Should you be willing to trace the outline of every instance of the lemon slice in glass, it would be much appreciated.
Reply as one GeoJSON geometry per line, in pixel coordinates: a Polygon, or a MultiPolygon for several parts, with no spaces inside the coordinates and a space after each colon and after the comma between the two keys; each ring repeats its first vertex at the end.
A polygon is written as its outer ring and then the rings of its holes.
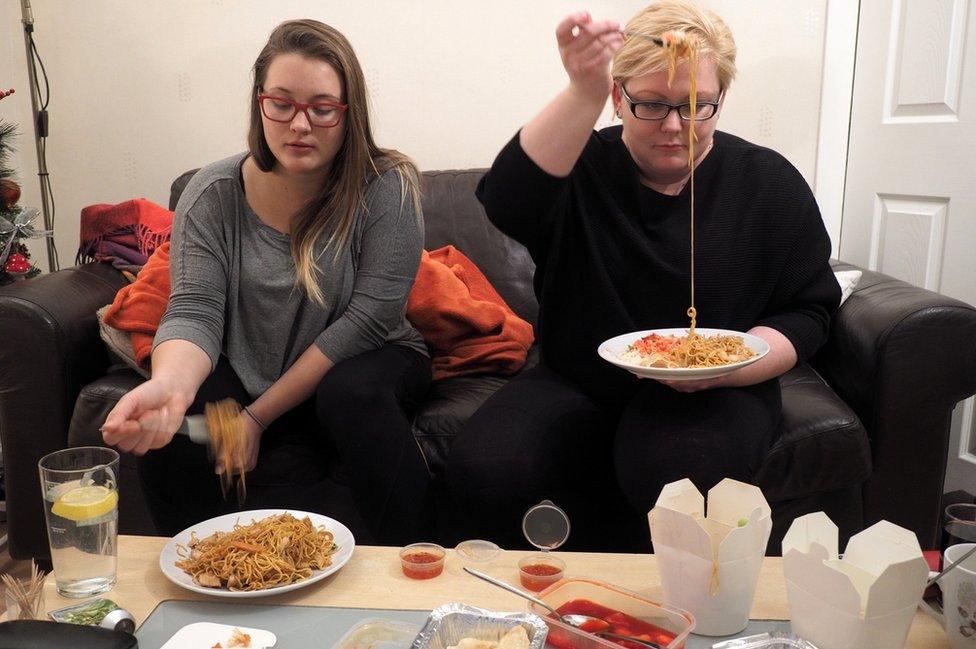
{"type": "Polygon", "coordinates": [[[63,518],[78,522],[100,517],[109,513],[115,509],[118,501],[118,492],[101,485],[91,485],[72,489],[60,495],[52,507],[52,513],[63,518]]]}

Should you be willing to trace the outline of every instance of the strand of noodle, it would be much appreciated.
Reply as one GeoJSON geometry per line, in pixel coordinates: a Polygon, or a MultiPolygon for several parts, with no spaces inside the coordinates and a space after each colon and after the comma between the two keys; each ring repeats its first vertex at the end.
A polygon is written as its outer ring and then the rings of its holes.
{"type": "Polygon", "coordinates": [[[695,215],[694,211],[695,169],[695,144],[698,138],[695,129],[697,113],[697,75],[698,57],[697,46],[681,32],[669,32],[663,35],[668,63],[668,86],[670,87],[676,73],[679,57],[685,56],[688,60],[690,83],[690,95],[689,99],[691,115],[689,122],[688,149],[688,162],[690,177],[690,305],[687,311],[690,322],[690,334],[694,334],[697,323],[697,311],[695,305],[695,215]]]}
{"type": "MultiPolygon", "coordinates": [[[[210,451],[214,458],[218,459],[224,468],[220,481],[222,493],[226,499],[228,489],[233,485],[235,478],[232,467],[242,467],[244,463],[243,429],[240,418],[241,406],[233,399],[228,398],[219,402],[206,404],[204,410],[210,441],[210,451]]],[[[236,478],[236,489],[239,504],[243,505],[246,495],[245,473],[241,472],[236,478]]]]}

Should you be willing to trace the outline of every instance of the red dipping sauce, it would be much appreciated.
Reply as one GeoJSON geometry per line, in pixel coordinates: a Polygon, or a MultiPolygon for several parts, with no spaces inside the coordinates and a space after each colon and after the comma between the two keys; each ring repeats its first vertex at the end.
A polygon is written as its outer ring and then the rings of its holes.
{"type": "Polygon", "coordinates": [[[414,546],[408,546],[400,552],[401,567],[405,576],[414,579],[431,579],[441,574],[443,570],[445,554],[442,548],[433,544],[414,544],[414,546]]]}
{"type": "MultiPolygon", "coordinates": [[[[675,640],[676,634],[660,627],[632,616],[585,599],[576,599],[567,602],[557,608],[559,614],[582,614],[601,619],[608,623],[609,627],[605,630],[612,633],[634,637],[655,642],[665,647],[675,640]]],[[[578,646],[578,640],[563,629],[551,627],[546,642],[560,649],[573,649],[578,646]]],[[[627,649],[647,649],[646,646],[620,639],[610,638],[601,638],[606,641],[618,644],[627,649]]]]}
{"type": "Polygon", "coordinates": [[[528,565],[520,566],[520,580],[523,587],[532,591],[538,591],[545,588],[561,578],[563,571],[559,566],[542,563],[534,563],[528,565]]]}

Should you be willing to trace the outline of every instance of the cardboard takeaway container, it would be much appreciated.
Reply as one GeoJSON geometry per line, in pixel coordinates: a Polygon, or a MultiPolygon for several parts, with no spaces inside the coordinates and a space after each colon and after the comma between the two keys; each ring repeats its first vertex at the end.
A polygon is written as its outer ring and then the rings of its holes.
{"type": "Polygon", "coordinates": [[[838,553],[838,528],[822,511],[795,519],[782,543],[783,565],[793,632],[822,649],[897,649],[903,647],[917,607],[922,597],[928,574],[928,568],[914,533],[889,522],[881,521],[851,538],[841,559],[838,553]]]}
{"type": "Polygon", "coordinates": [[[770,508],[758,487],[726,478],[709,491],[706,517],[705,499],[689,479],[673,482],[663,488],[654,508],[648,514],[654,551],[658,561],[665,603],[690,611],[696,619],[695,633],[713,636],[735,634],[746,627],[772,525],[770,508]]]}

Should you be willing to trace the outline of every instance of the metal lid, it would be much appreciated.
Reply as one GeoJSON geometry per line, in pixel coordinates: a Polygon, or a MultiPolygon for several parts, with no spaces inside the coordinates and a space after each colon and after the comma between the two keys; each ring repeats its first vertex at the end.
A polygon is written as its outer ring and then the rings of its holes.
{"type": "Polygon", "coordinates": [[[106,614],[99,624],[100,627],[127,633],[133,633],[135,629],[136,625],[134,618],[129,612],[120,608],[118,608],[106,614]]]}
{"type": "Polygon", "coordinates": [[[530,544],[544,551],[552,550],[561,546],[568,538],[570,531],[570,524],[568,516],[564,511],[549,500],[544,500],[529,509],[523,517],[522,522],[523,533],[530,544]]]}

